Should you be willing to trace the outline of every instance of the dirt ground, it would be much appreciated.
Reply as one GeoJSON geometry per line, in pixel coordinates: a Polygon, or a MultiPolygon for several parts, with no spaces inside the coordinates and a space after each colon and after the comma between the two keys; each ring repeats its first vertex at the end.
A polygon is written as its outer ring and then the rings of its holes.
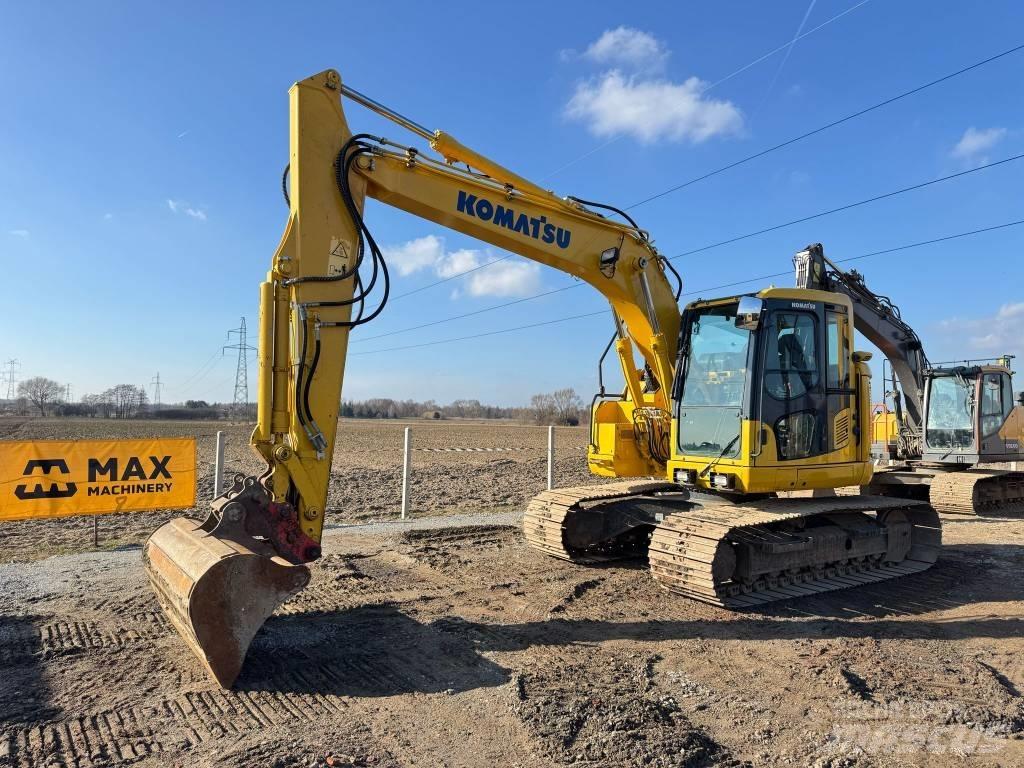
{"type": "MultiPolygon", "coordinates": [[[[421,515],[409,524],[385,522],[328,530],[311,585],[279,610],[256,638],[235,689],[226,693],[209,681],[161,614],[143,575],[138,545],[37,559],[14,523],[0,529],[0,766],[436,766],[492,768],[496,766],[1008,766],[1024,764],[1024,581],[1024,520],[946,520],[944,553],[932,570],[903,579],[735,613],[670,596],[651,580],[642,562],[581,568],[527,550],[517,528],[522,495],[513,500],[496,513],[421,515]]],[[[506,457],[472,457],[466,475],[484,471],[489,483],[544,482],[529,468],[533,455],[491,468],[506,457]]],[[[421,473],[454,471],[457,459],[422,457],[421,473]]],[[[542,431],[525,432],[522,445],[544,444],[542,431]]],[[[345,466],[372,469],[372,462],[351,461],[345,466]]],[[[514,426],[496,434],[511,443],[514,426]]]]}

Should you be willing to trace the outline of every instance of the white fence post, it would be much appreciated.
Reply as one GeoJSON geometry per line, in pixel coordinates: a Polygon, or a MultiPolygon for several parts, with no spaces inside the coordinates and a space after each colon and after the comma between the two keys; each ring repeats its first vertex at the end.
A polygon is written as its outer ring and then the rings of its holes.
{"type": "Polygon", "coordinates": [[[213,496],[216,500],[223,492],[223,467],[225,443],[224,435],[224,431],[217,431],[216,436],[215,471],[213,496]]]}
{"type": "Polygon", "coordinates": [[[403,465],[402,486],[401,519],[406,519],[408,511],[409,495],[409,480],[411,460],[411,427],[405,427],[404,432],[404,452],[403,465]]]}
{"type": "Polygon", "coordinates": [[[548,458],[547,471],[547,490],[552,490],[554,487],[554,425],[549,425],[548,430],[547,453],[548,458]]]}

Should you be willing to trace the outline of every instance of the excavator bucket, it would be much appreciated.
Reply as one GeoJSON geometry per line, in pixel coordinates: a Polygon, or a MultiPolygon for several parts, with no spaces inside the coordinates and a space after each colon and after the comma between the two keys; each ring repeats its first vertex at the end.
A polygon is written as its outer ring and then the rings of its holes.
{"type": "Polygon", "coordinates": [[[219,537],[204,524],[194,520],[180,518],[171,521],[157,530],[145,544],[143,559],[152,585],[167,616],[191,649],[222,687],[230,688],[240,671],[250,643],[261,626],[279,605],[308,584],[311,571],[304,565],[294,565],[276,555],[262,540],[239,537],[235,540],[219,537]]]}

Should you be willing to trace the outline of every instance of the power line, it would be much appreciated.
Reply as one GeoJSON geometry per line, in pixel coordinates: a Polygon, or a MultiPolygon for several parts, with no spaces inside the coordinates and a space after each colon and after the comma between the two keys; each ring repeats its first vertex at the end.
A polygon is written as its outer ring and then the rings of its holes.
{"type": "MultiPolygon", "coordinates": [[[[856,4],[807,31],[751,61],[727,75],[707,85],[700,90],[700,94],[702,95],[780,52],[789,48],[794,44],[870,2],[870,0],[862,0],[856,4]]],[[[606,141],[591,149],[582,155],[566,163],[539,180],[544,181],[612,144],[621,139],[621,134],[606,141]]]]}
{"type": "Polygon", "coordinates": [[[532,295],[511,301],[458,315],[445,318],[419,325],[379,334],[374,336],[358,339],[353,339],[351,343],[356,343],[368,341],[424,328],[469,317],[504,308],[561,292],[584,285],[579,282],[537,294],[532,295]]]}
{"type": "Polygon", "coordinates": [[[786,48],[785,54],[782,60],[776,68],[768,87],[752,114],[757,114],[767,101],[775,87],[778,79],[789,60],[796,43],[801,37],[804,27],[809,19],[811,14],[816,6],[817,0],[810,0],[799,26],[791,43],[786,48]]]}
{"type": "MultiPolygon", "coordinates": [[[[550,325],[573,320],[592,317],[609,313],[607,308],[598,311],[570,316],[477,334],[389,348],[349,353],[353,355],[363,355],[406,350],[480,338],[550,325]]],[[[1013,221],[991,226],[874,251],[856,256],[834,260],[838,263],[844,263],[876,256],[903,251],[1020,225],[1024,224],[1024,219],[1013,221]]],[[[684,293],[682,296],[692,296],[787,275],[792,274],[790,270],[718,285],[684,293]]]]}
{"type": "Polygon", "coordinates": [[[194,379],[200,378],[208,372],[207,367],[217,359],[223,355],[222,350],[219,349],[214,351],[211,355],[194,373],[182,380],[180,384],[171,387],[172,390],[184,390],[194,379]]]}
{"type": "Polygon", "coordinates": [[[781,229],[793,225],[848,210],[956,178],[1018,160],[1024,157],[1023,153],[973,168],[909,186],[869,198],[810,215],[741,235],[677,254],[668,258],[672,260],[702,252],[781,229]]]}
{"type": "Polygon", "coordinates": [[[391,297],[391,301],[412,295],[463,276],[505,260],[511,258],[512,254],[506,254],[506,255],[485,263],[463,271],[455,273],[432,283],[391,297]]]}
{"type": "Polygon", "coordinates": [[[997,54],[892,97],[787,140],[672,187],[630,205],[624,210],[630,210],[689,186],[808,138],[915,94],[1024,49],[1024,43],[997,54]]]}
{"type": "Polygon", "coordinates": [[[385,349],[351,353],[355,355],[362,355],[405,350],[479,338],[549,325],[577,319],[592,317],[597,315],[608,314],[608,308],[599,311],[571,316],[498,330],[465,336],[385,349]]]}
{"type": "MultiPolygon", "coordinates": [[[[871,252],[852,257],[837,259],[835,263],[845,263],[875,256],[888,254],[962,238],[983,233],[994,231],[1024,224],[1024,219],[1005,223],[917,242],[871,252]]],[[[793,270],[790,270],[723,284],[716,286],[695,291],[684,292],[680,297],[698,296],[707,291],[715,291],[723,289],[784,276],[791,275],[793,270]]]]}
{"type": "MultiPolygon", "coordinates": [[[[677,191],[794,144],[913,95],[1020,51],[1024,49],[1024,43],[1016,46],[947,74],[943,76],[884,100],[755,153],[683,182],[630,205],[624,210],[631,210],[677,191]]],[[[429,284],[392,297],[396,299],[418,293],[511,258],[511,253],[488,262],[449,276],[429,284]]]]}
{"type": "Polygon", "coordinates": [[[856,10],[869,2],[871,0],[861,0],[861,1],[805,32],[799,34],[791,40],[777,47],[706,87],[700,93],[705,93],[732,78],[778,53],[791,47],[797,42],[809,36],[817,31],[856,10]]]}
{"type": "MultiPolygon", "coordinates": [[[[671,260],[703,252],[784,228],[796,224],[824,217],[831,214],[848,210],[966,175],[1014,161],[1023,158],[1024,154],[1015,156],[983,165],[977,167],[906,187],[865,199],[744,234],[733,236],[724,240],[677,254],[667,258],[671,260]]],[[[414,326],[381,334],[361,340],[366,341],[416,330],[511,306],[580,286],[586,283],[578,282],[563,287],[474,311],[414,326]]]]}

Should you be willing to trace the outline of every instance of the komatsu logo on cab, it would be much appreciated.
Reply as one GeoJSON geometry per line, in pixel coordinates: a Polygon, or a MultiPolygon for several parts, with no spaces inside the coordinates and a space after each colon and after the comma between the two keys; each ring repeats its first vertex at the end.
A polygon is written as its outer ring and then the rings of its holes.
{"type": "Polygon", "coordinates": [[[571,231],[548,222],[546,215],[535,219],[501,204],[496,204],[486,199],[460,190],[458,193],[457,210],[468,215],[541,241],[548,244],[554,243],[560,248],[565,249],[569,247],[571,236],[571,231]]]}

